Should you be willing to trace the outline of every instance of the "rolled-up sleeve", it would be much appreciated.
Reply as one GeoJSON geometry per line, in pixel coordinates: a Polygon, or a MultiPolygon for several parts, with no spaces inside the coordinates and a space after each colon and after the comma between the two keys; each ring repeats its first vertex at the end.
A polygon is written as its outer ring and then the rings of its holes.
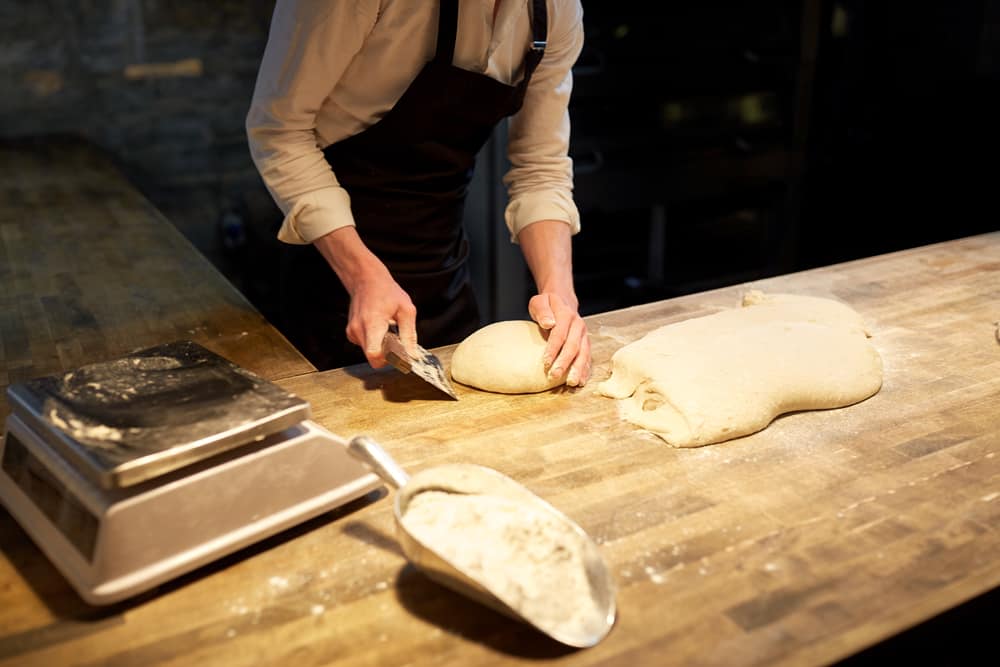
{"type": "Polygon", "coordinates": [[[367,3],[323,0],[279,0],[274,10],[268,40],[260,67],[246,124],[251,156],[267,188],[285,217],[277,238],[287,243],[306,244],[338,228],[354,224],[349,195],[341,186],[322,153],[316,131],[316,115],[370,31],[374,20],[374,11],[369,15],[367,3]]]}
{"type": "Polygon", "coordinates": [[[510,119],[508,141],[508,155],[511,165],[503,180],[508,190],[509,202],[505,212],[505,220],[514,242],[523,227],[542,220],[558,220],[566,222],[574,234],[580,230],[579,214],[572,195],[573,183],[572,159],[568,155],[570,136],[570,122],[568,106],[572,89],[572,68],[582,49],[584,38],[582,9],[578,1],[550,3],[558,12],[551,16],[550,31],[544,57],[534,73],[527,89],[522,109],[510,119]]]}

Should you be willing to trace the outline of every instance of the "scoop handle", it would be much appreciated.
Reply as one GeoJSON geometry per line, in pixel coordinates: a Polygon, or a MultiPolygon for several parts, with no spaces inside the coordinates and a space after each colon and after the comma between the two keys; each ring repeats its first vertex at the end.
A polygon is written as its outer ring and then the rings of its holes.
{"type": "Polygon", "coordinates": [[[347,450],[352,456],[368,466],[383,480],[394,488],[399,489],[406,485],[409,479],[408,475],[395,461],[375,440],[365,435],[354,436],[349,442],[347,450]]]}

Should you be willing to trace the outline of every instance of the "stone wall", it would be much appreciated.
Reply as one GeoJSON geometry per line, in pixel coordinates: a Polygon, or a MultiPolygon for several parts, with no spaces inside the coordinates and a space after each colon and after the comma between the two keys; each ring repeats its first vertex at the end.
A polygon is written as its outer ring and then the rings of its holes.
{"type": "Polygon", "coordinates": [[[266,35],[273,0],[216,0],[212,2],[149,0],[4,0],[0,8],[0,133],[10,136],[58,131],[82,133],[165,187],[241,180],[252,167],[247,154],[243,124],[266,35]]]}
{"type": "Polygon", "coordinates": [[[255,235],[267,240],[278,212],[264,190],[247,150],[244,123],[275,0],[3,0],[0,4],[0,138],[62,133],[80,134],[106,150],[141,191],[236,282],[248,280],[238,264],[248,261],[245,241],[255,235]],[[224,235],[222,220],[234,221],[247,224],[224,235]]]}

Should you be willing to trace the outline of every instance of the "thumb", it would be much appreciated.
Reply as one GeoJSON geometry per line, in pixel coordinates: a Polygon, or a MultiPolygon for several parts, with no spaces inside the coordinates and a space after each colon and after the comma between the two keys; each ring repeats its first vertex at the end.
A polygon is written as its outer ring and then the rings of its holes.
{"type": "Polygon", "coordinates": [[[550,329],[555,326],[556,320],[554,313],[549,302],[548,296],[544,294],[540,294],[531,298],[528,305],[529,314],[536,323],[543,329],[550,329]]]}

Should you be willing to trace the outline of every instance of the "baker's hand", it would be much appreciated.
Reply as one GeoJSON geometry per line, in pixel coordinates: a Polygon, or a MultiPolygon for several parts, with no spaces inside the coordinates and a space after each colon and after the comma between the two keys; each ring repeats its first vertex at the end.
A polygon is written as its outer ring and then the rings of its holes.
{"type": "Polygon", "coordinates": [[[548,331],[548,338],[546,348],[543,354],[543,361],[550,377],[555,378],[565,377],[565,383],[569,386],[582,386],[589,380],[591,372],[591,355],[589,338],[586,324],[575,307],[566,301],[563,297],[551,292],[544,292],[531,298],[528,307],[531,317],[544,329],[548,331]]]}
{"type": "Polygon", "coordinates": [[[415,325],[416,309],[409,296],[387,272],[383,275],[359,282],[352,291],[346,331],[348,340],[360,346],[372,368],[379,368],[387,364],[382,348],[382,341],[391,323],[397,323],[400,341],[410,354],[416,354],[417,340],[415,325]]]}
{"type": "Polygon", "coordinates": [[[382,348],[382,342],[391,322],[397,323],[399,337],[405,349],[412,355],[417,354],[417,340],[415,324],[416,309],[409,296],[392,277],[385,265],[364,245],[353,226],[345,226],[337,229],[315,240],[314,244],[337,274],[351,298],[346,329],[347,340],[360,346],[373,368],[383,367],[386,363],[382,348]]]}

